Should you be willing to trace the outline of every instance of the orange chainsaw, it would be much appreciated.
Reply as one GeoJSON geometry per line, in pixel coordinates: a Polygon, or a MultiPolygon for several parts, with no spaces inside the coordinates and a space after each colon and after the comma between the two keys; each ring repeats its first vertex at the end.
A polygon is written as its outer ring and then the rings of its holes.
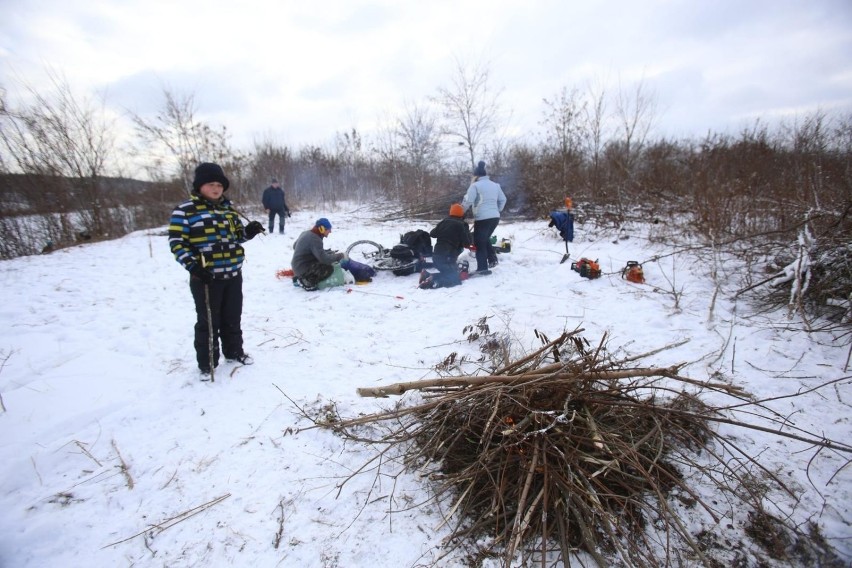
{"type": "Polygon", "coordinates": [[[579,273],[581,277],[592,279],[595,279],[601,276],[601,270],[597,260],[593,261],[585,257],[571,264],[571,270],[579,273]]]}
{"type": "Polygon", "coordinates": [[[645,281],[642,265],[636,261],[628,261],[626,265],[622,270],[621,274],[622,278],[634,283],[644,283],[645,281]]]}

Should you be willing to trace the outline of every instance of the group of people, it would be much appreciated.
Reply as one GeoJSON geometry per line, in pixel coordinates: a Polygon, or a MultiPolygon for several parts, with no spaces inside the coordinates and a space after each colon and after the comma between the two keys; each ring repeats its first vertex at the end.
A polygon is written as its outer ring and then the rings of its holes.
{"type": "Polygon", "coordinates": [[[458,258],[464,249],[474,246],[477,266],[474,275],[491,275],[491,269],[498,264],[497,254],[491,241],[491,237],[499,223],[500,215],[506,204],[506,198],[500,185],[490,179],[487,173],[485,162],[479,161],[473,173],[473,180],[461,202],[451,205],[448,217],[444,219],[429,233],[436,241],[433,252],[433,264],[439,271],[436,275],[425,271],[421,272],[420,287],[425,289],[459,285],[466,270],[458,265],[458,258]],[[472,240],[467,224],[464,219],[468,209],[472,210],[474,220],[472,240]]]}
{"type": "MultiPolygon", "coordinates": [[[[209,380],[220,359],[220,346],[225,359],[249,365],[254,361],[244,350],[241,323],[243,299],[241,270],[245,255],[243,243],[266,231],[259,221],[251,221],[243,225],[240,214],[225,195],[230,184],[221,167],[214,163],[202,163],[196,168],[190,197],[175,208],[170,218],[168,237],[170,249],[176,259],[190,274],[189,284],[196,311],[194,341],[197,363],[203,380],[209,380]]],[[[452,204],[448,215],[429,234],[436,239],[432,260],[439,273],[431,274],[425,271],[421,275],[420,288],[454,287],[462,282],[457,259],[465,248],[475,247],[477,265],[475,274],[487,275],[498,262],[491,238],[507,200],[500,185],[490,180],[481,160],[473,171],[474,178],[461,202],[452,204]],[[474,222],[472,236],[464,218],[468,209],[472,210],[474,222]]],[[[316,290],[319,284],[333,273],[335,263],[344,259],[345,254],[323,248],[323,241],[333,229],[330,221],[323,217],[296,239],[291,264],[294,276],[305,290],[316,290]]],[[[284,215],[291,216],[277,178],[263,192],[262,203],[269,216],[269,232],[273,234],[275,215],[279,217],[279,232],[283,234],[285,225],[284,215]]]]}

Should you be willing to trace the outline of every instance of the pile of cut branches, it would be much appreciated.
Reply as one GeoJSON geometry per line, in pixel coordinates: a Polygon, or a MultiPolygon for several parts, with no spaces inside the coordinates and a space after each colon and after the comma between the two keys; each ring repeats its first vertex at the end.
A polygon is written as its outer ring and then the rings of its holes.
{"type": "Polygon", "coordinates": [[[852,327],[852,246],[849,241],[852,230],[852,203],[849,203],[843,212],[820,224],[809,222],[803,224],[794,243],[775,243],[773,260],[767,268],[771,275],[740,290],[737,295],[753,290],[760,293],[758,301],[769,308],[786,306],[791,313],[795,311],[806,317],[824,318],[828,322],[826,329],[839,330],[850,342],[852,327]]]}
{"type": "MultiPolygon", "coordinates": [[[[744,393],[732,385],[694,380],[678,375],[679,367],[645,368],[627,366],[638,358],[612,359],[602,341],[594,348],[575,330],[545,343],[540,349],[485,376],[461,376],[357,389],[362,396],[387,396],[417,389],[425,398],[409,407],[400,405],[379,414],[322,424],[349,438],[383,447],[372,463],[377,472],[389,458],[389,448],[399,448],[405,469],[419,472],[433,481],[436,504],[452,503],[444,517],[452,532],[445,542],[447,553],[460,547],[477,549],[468,562],[477,566],[487,557],[501,557],[504,565],[550,565],[586,553],[601,567],[621,562],[634,567],[685,563],[710,564],[704,554],[709,544],[700,542],[682,519],[685,509],[703,508],[716,524],[724,516],[691,487],[684,472],[703,472],[731,493],[739,493],[743,472],[754,464],[730,458],[730,454],[747,455],[708,426],[711,420],[727,422],[718,412],[678,386],[689,385],[745,399],[744,393]],[[714,442],[733,450],[725,455],[703,451],[714,442]]],[[[748,510],[761,507],[757,497],[748,510]]],[[[370,462],[357,471],[370,470],[370,462]]]]}

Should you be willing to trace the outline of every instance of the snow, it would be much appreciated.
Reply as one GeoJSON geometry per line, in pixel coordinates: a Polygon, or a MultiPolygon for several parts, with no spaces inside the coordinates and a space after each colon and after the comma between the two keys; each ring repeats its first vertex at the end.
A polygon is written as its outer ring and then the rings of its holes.
{"type": "MultiPolygon", "coordinates": [[[[685,342],[639,361],[644,367],[688,363],[680,373],[698,380],[728,380],[762,399],[794,394],[845,376],[848,344],[827,334],[806,334],[786,310],[757,315],[742,297],[733,303],[742,268],[735,259],[718,259],[720,293],[710,275],[714,259],[677,250],[660,225],[636,226],[620,233],[578,224],[570,259],[599,258],[604,277],[587,281],[560,262],[565,246],[545,221],[501,223],[494,234],[513,243],[491,276],[473,279],[453,289],[419,290],[416,276],[398,277],[382,272],[370,283],[307,293],[275,275],[288,267],[294,239],[319,216],[328,216],[335,225],[326,245],[341,250],[354,240],[369,239],[390,246],[406,231],[433,226],[421,221],[378,223],[353,210],[295,212],[284,234],[263,235],[246,244],[243,326],[246,349],[256,361],[253,366],[219,365],[215,383],[200,383],[192,345],[193,308],[186,275],[168,251],[164,228],[0,263],[2,306],[0,393],[5,410],[0,416],[0,567],[112,566],[458,566],[460,557],[442,558],[439,546],[447,531],[436,506],[412,507],[429,499],[425,484],[414,474],[378,478],[370,471],[344,481],[375,455],[374,451],[310,426],[295,405],[315,412],[332,403],[345,418],[375,412],[399,401],[358,397],[354,389],[437,376],[433,368],[452,352],[478,356],[477,345],[466,341],[463,329],[486,315],[491,331],[510,333],[519,349],[538,348],[535,329],[553,338],[566,329],[584,328],[583,336],[596,344],[606,332],[610,349],[634,355],[685,342]],[[630,260],[644,262],[646,286],[622,281],[619,270],[630,260]]],[[[809,445],[769,434],[720,426],[799,493],[798,504],[773,497],[798,523],[812,518],[847,562],[852,558],[852,470],[845,466],[850,454],[815,450],[809,445]]],[[[780,398],[765,405],[808,433],[847,443],[850,438],[850,380],[794,397],[780,398]]]]}

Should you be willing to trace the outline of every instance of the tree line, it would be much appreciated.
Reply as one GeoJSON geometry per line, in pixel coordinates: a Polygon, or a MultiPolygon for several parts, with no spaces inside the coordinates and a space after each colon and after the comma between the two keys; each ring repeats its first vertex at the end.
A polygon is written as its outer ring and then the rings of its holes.
{"type": "Polygon", "coordinates": [[[342,129],[329,143],[289,147],[271,139],[255,141],[251,149],[234,149],[227,128],[202,121],[194,96],[164,89],[160,110],[153,116],[115,115],[102,99],[77,96],[62,77],[51,73],[52,90],[24,87],[28,102],[13,104],[0,88],[0,228],[5,236],[0,247],[0,258],[11,258],[88,239],[113,238],[135,230],[164,226],[172,207],[188,193],[195,165],[206,160],[222,164],[232,181],[229,197],[246,207],[258,206],[260,192],[274,176],[280,180],[293,207],[332,208],[339,203],[385,203],[386,217],[420,216],[437,218],[466,190],[475,161],[485,159],[491,176],[501,183],[509,199],[508,214],[528,218],[544,218],[570,195],[578,206],[578,214],[607,216],[615,225],[634,217],[687,221],[694,233],[715,239],[784,230],[819,212],[840,218],[852,203],[852,114],[836,115],[820,111],[771,126],[758,121],[736,134],[709,133],[701,139],[666,139],[653,136],[657,116],[655,98],[641,81],[634,89],[609,93],[603,88],[580,90],[566,87],[543,102],[538,131],[519,139],[506,134],[510,121],[486,66],[457,64],[450,82],[425,101],[407,104],[401,113],[368,137],[354,128],[342,129]],[[122,131],[133,131],[132,141],[117,138],[122,131]]]}

